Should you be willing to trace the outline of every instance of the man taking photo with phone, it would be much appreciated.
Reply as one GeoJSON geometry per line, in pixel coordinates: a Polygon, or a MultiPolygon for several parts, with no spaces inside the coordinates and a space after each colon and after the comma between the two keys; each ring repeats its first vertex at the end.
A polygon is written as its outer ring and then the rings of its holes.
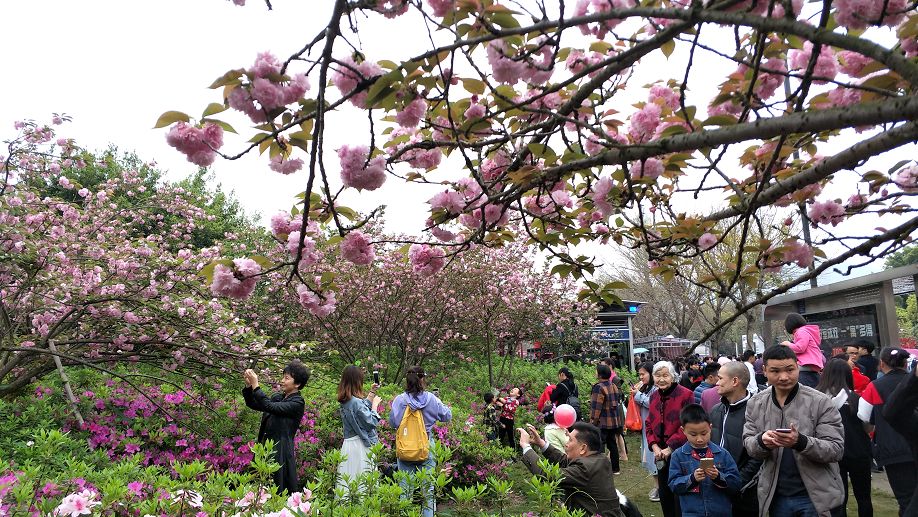
{"type": "Polygon", "coordinates": [[[523,462],[532,473],[538,476],[544,475],[538,463],[538,455],[533,449],[533,445],[539,448],[550,463],[560,465],[562,473],[560,487],[565,493],[565,505],[572,510],[581,510],[590,516],[613,517],[623,517],[611,470],[611,463],[603,453],[603,445],[598,427],[585,422],[576,422],[572,425],[565,451],[561,451],[544,441],[532,425],[528,425],[526,429],[518,428],[519,436],[519,444],[522,449],[523,462]]]}
{"type": "Polygon", "coordinates": [[[776,345],[766,349],[763,355],[764,370],[770,387],[747,403],[743,436],[745,448],[751,457],[764,460],[757,487],[761,515],[810,517],[834,515],[843,504],[844,497],[842,481],[839,475],[838,461],[843,457],[844,432],[840,415],[828,396],[814,389],[799,383],[799,367],[795,353],[788,346],[776,345]]]}

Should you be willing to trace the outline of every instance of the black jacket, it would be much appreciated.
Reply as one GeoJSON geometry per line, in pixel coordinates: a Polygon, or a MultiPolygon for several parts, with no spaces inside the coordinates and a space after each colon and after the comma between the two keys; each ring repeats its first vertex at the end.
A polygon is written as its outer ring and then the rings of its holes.
{"type": "Polygon", "coordinates": [[[556,405],[567,404],[570,396],[575,396],[579,398],[579,392],[573,380],[569,379],[565,379],[556,385],[556,387],[552,392],[550,396],[550,401],[556,405]]]}
{"type": "MultiPolygon", "coordinates": [[[[878,466],[884,466],[888,464],[909,463],[912,451],[904,437],[895,430],[886,419],[883,413],[887,401],[900,383],[904,382],[909,374],[905,370],[895,369],[872,382],[871,385],[880,396],[883,403],[874,405],[871,417],[872,422],[875,426],[874,443],[874,457],[878,466]]],[[[871,402],[868,397],[869,388],[864,391],[863,397],[871,402]]]]}
{"type": "MultiPolygon", "coordinates": [[[[887,400],[885,405],[883,414],[889,424],[903,436],[909,443],[916,463],[918,463],[918,377],[911,373],[908,379],[901,382],[887,400]]],[[[916,487],[910,504],[902,517],[918,517],[918,503],[916,499],[918,495],[918,487],[916,487]]]]}
{"type": "Polygon", "coordinates": [[[860,368],[862,373],[870,379],[874,381],[877,377],[879,360],[875,356],[868,354],[858,359],[857,363],[860,368]]]}
{"type": "Polygon", "coordinates": [[[563,404],[569,404],[570,402],[569,398],[572,396],[577,397],[578,401],[576,405],[572,404],[577,414],[577,419],[580,420],[583,416],[583,406],[582,401],[579,400],[579,392],[577,387],[572,379],[565,379],[556,385],[550,396],[550,401],[556,406],[563,404]]]}
{"type": "Polygon", "coordinates": [[[869,436],[865,430],[863,422],[856,416],[858,395],[850,393],[848,403],[841,407],[839,410],[844,428],[845,441],[844,454],[843,458],[847,460],[870,460],[873,456],[872,447],[869,436]]]}
{"type": "Polygon", "coordinates": [[[304,413],[305,403],[299,392],[293,393],[286,397],[279,393],[275,393],[269,398],[259,387],[254,390],[248,387],[242,389],[246,405],[252,409],[263,413],[258,435],[258,442],[263,443],[270,438],[275,444],[275,459],[282,467],[273,474],[279,493],[286,489],[289,493],[299,492],[299,488],[295,456],[294,438],[304,413]]]}
{"type": "Polygon", "coordinates": [[[724,448],[733,457],[739,471],[741,487],[751,486],[733,497],[734,515],[758,515],[757,490],[757,483],[749,483],[754,479],[762,464],[762,460],[750,457],[744,446],[743,435],[746,408],[749,397],[732,405],[724,398],[711,409],[710,416],[712,424],[711,441],[724,448]]]}

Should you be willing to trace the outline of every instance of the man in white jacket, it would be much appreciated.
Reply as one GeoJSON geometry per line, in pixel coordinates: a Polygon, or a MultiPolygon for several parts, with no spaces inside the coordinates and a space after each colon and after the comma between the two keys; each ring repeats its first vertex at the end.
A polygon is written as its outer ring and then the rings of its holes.
{"type": "Polygon", "coordinates": [[[742,355],[742,361],[743,363],[749,371],[750,381],[746,389],[750,395],[754,395],[758,393],[759,387],[755,379],[755,374],[754,363],[756,359],[756,355],[754,350],[745,350],[742,355]]]}

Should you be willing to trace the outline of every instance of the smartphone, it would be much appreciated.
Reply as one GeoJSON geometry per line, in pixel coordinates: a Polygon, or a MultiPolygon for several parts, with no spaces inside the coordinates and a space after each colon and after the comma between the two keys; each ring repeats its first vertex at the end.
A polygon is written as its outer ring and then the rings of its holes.
{"type": "Polygon", "coordinates": [[[714,467],[714,458],[701,458],[700,461],[700,468],[705,469],[705,470],[714,467]]]}
{"type": "Polygon", "coordinates": [[[528,425],[526,429],[527,433],[529,434],[532,441],[536,441],[540,438],[538,432],[533,426],[529,425],[528,425]]]}
{"type": "Polygon", "coordinates": [[[779,428],[774,430],[776,431],[774,432],[783,433],[791,433],[792,431],[792,429],[788,428],[779,428]]]}
{"type": "Polygon", "coordinates": [[[380,383],[379,373],[378,370],[374,370],[373,373],[373,378],[374,384],[379,385],[380,383]]]}

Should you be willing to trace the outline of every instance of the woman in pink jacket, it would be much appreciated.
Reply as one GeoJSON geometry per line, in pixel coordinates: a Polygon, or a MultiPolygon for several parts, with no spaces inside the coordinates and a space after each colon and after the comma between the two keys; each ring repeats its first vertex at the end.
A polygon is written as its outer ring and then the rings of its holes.
{"type": "Polygon", "coordinates": [[[796,353],[800,369],[799,383],[815,388],[819,382],[819,375],[825,365],[825,357],[820,346],[821,342],[821,335],[818,325],[807,323],[803,316],[797,313],[791,313],[786,316],[784,324],[787,333],[793,335],[793,342],[785,341],[781,343],[790,348],[796,353]]]}

